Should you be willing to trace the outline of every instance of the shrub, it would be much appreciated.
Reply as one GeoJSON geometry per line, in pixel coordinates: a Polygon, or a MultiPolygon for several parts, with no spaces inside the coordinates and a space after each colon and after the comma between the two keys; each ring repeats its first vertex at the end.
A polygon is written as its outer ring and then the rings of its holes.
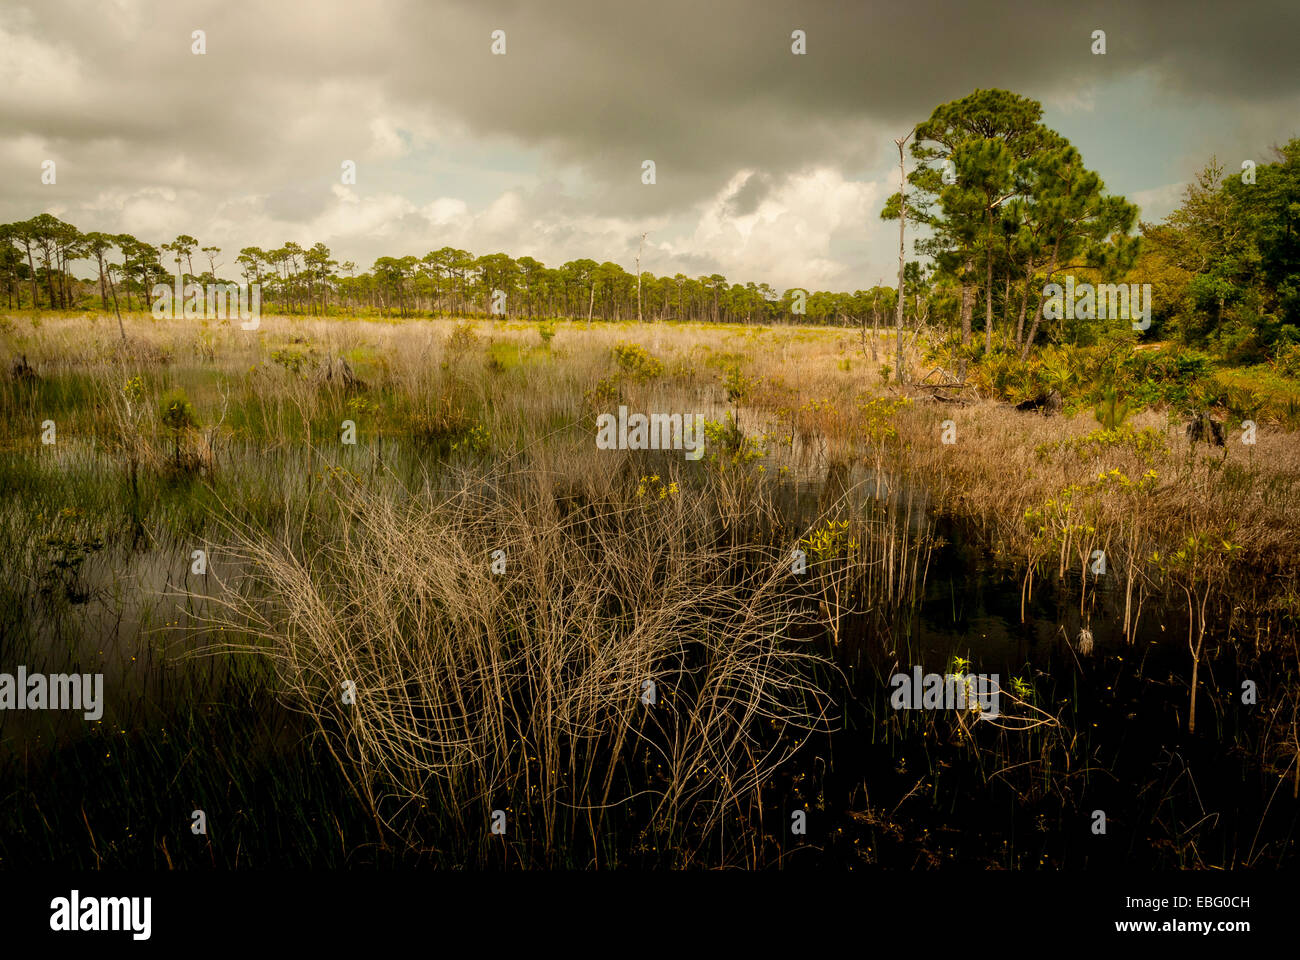
{"type": "Polygon", "coordinates": [[[183,435],[199,426],[199,421],[193,407],[183,390],[179,388],[173,388],[163,397],[160,407],[160,417],[162,424],[173,433],[174,461],[177,467],[181,467],[181,442],[183,435]]]}
{"type": "Polygon", "coordinates": [[[1198,407],[1204,400],[1204,388],[1213,381],[1214,363],[1208,354],[1185,347],[1131,354],[1118,366],[1117,377],[1133,402],[1140,406],[1168,405],[1178,410],[1189,410],[1198,407]]]}
{"type": "Polygon", "coordinates": [[[1128,402],[1120,397],[1115,387],[1111,386],[1104,388],[1101,401],[1094,409],[1095,418],[1105,431],[1115,431],[1124,421],[1130,412],[1130,406],[1128,402]]]}
{"type": "Polygon", "coordinates": [[[283,367],[290,373],[295,375],[301,373],[307,357],[300,351],[290,348],[273,350],[270,356],[272,361],[283,367]]]}
{"type": "Polygon", "coordinates": [[[455,354],[466,352],[477,345],[478,338],[469,322],[459,322],[444,340],[444,347],[448,353],[455,354]]]}
{"type": "Polygon", "coordinates": [[[468,431],[473,424],[461,406],[454,402],[451,394],[444,394],[439,401],[429,409],[411,413],[408,423],[413,438],[418,442],[426,444],[449,443],[462,434],[468,431]]]}
{"type": "Polygon", "coordinates": [[[199,427],[199,422],[197,416],[183,389],[173,388],[164,396],[160,406],[160,417],[163,425],[177,433],[199,427]]]}
{"type": "Polygon", "coordinates": [[[614,356],[620,368],[635,379],[646,380],[662,375],[664,368],[663,363],[638,344],[628,343],[619,343],[613,349],[614,356]]]}
{"type": "Polygon", "coordinates": [[[748,401],[761,384],[761,379],[747,377],[743,374],[738,366],[732,366],[724,379],[723,384],[729,401],[738,404],[748,401]]]}

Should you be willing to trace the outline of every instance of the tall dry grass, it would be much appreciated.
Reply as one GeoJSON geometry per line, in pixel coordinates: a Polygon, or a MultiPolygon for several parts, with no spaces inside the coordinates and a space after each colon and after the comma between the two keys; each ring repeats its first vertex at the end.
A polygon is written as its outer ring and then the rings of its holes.
{"type": "MultiPolygon", "coordinates": [[[[650,862],[759,865],[780,853],[764,837],[783,833],[788,810],[773,811],[767,796],[785,758],[830,717],[823,662],[801,638],[825,628],[837,639],[853,618],[905,609],[924,590],[934,514],[945,511],[981,521],[994,550],[1025,566],[1027,596],[1036,577],[1075,578],[1083,612],[1110,583],[1126,591],[1125,628],[1133,636],[1151,595],[1189,596],[1189,649],[1198,664],[1207,621],[1238,635],[1271,614],[1300,615],[1294,540],[1300,531],[1300,457],[1291,434],[1263,428],[1257,445],[1206,453],[1153,412],[1133,419],[1138,433],[1098,439],[1090,416],[1046,418],[998,404],[898,403],[852,331],[623,324],[561,324],[548,344],[531,324],[435,321],[394,324],[264,317],[261,331],[132,317],[125,349],[107,320],[50,316],[5,333],[8,352],[26,354],[44,380],[36,388],[5,384],[0,442],[42,471],[163,473],[168,436],[156,421],[156,401],[168,388],[184,386],[202,425],[186,442],[201,452],[202,478],[222,498],[222,540],[238,563],[213,565],[215,578],[248,567],[248,579],[226,579],[225,612],[205,627],[239,635],[276,662],[287,701],[310,716],[361,800],[393,843],[429,846],[450,862],[606,865],[636,849],[650,862]],[[737,451],[713,446],[703,465],[595,449],[590,422],[622,401],[635,410],[698,411],[741,424],[737,451]],[[839,469],[853,495],[824,494],[813,528],[792,530],[770,495],[777,476],[833,483],[839,469]],[[1160,563],[1206,531],[1238,545],[1226,562],[1160,563]],[[345,354],[366,386],[349,390],[314,376],[321,364],[345,354]],[[639,343],[663,368],[647,376],[619,368],[613,348],[639,343]],[[790,577],[790,547],[821,543],[803,582],[790,577]],[[148,409],[123,404],[122,382],[137,374],[144,379],[148,409]],[[59,420],[60,446],[40,449],[33,430],[47,415],[59,420]],[[659,473],[679,490],[662,498],[637,496],[643,478],[659,473]],[[1087,573],[1094,549],[1108,554],[1108,580],[1087,573]],[[492,810],[507,812],[506,841],[487,832],[492,810]],[[358,447],[339,446],[342,419],[357,423],[358,447]],[[491,550],[505,551],[506,574],[491,573],[491,550]],[[640,703],[645,681],[656,683],[656,705],[640,703]],[[943,421],[955,422],[956,444],[941,443],[943,421]],[[343,682],[355,683],[356,703],[342,703],[343,682]],[[750,462],[742,452],[752,439],[764,453],[750,462]],[[1133,440],[1149,427],[1161,443],[1133,440]]],[[[194,496],[195,488],[178,486],[167,503],[194,496]]]]}
{"type": "Polygon", "coordinates": [[[469,475],[445,496],[430,486],[399,501],[342,485],[328,531],[270,539],[246,532],[232,550],[253,569],[211,627],[244,634],[276,663],[291,701],[311,716],[364,802],[396,842],[459,843],[450,856],[490,863],[494,848],[488,825],[493,809],[506,812],[506,847],[526,865],[603,866],[627,840],[610,834],[637,826],[639,847],[654,861],[757,865],[764,852],[742,838],[741,823],[778,831],[787,812],[763,807],[763,788],[812,731],[826,728],[833,710],[817,679],[829,666],[806,641],[812,618],[794,598],[788,565],[776,550],[732,547],[720,533],[706,497],[677,494],[661,500],[627,496],[606,477],[574,481],[532,470],[526,475],[469,475]],[[355,704],[343,703],[343,682],[355,683],[355,704]],[[503,551],[504,572],[493,573],[494,551],[503,551]],[[531,837],[530,847],[511,846],[515,836],[531,837]]]}

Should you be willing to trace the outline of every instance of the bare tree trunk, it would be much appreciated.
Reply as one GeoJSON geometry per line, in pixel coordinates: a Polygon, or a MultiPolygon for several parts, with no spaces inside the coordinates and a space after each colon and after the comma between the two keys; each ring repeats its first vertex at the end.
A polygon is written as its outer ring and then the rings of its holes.
{"type": "Polygon", "coordinates": [[[1024,332],[1024,326],[1031,289],[1033,273],[1033,265],[1031,264],[1027,271],[1020,307],[1015,337],[1015,348],[1021,348],[1024,332]]]}
{"type": "Polygon", "coordinates": [[[900,183],[900,216],[898,284],[896,308],[896,358],[895,375],[898,383],[905,384],[903,326],[905,302],[904,280],[905,266],[905,231],[907,215],[906,194],[906,180],[903,148],[915,129],[915,127],[906,136],[895,140],[899,155],[900,183]]]}
{"type": "Polygon", "coordinates": [[[47,273],[46,278],[47,291],[49,298],[51,310],[58,309],[57,295],[55,290],[54,281],[55,264],[57,259],[52,250],[48,247],[43,247],[44,262],[47,273]]]}
{"type": "MultiPolygon", "coordinates": [[[[970,346],[972,332],[971,328],[975,291],[974,285],[969,282],[969,277],[963,273],[961,284],[961,300],[960,313],[963,349],[970,346]]],[[[964,349],[959,365],[958,378],[964,381],[967,362],[964,349]]]]}
{"type": "MultiPolygon", "coordinates": [[[[1009,268],[1004,277],[1004,290],[1003,311],[1004,327],[1009,328],[1010,295],[1011,279],[1011,274],[1009,268]]],[[[1004,331],[1004,342],[1007,335],[1004,331]]]]}
{"type": "MultiPolygon", "coordinates": [[[[1042,311],[1044,296],[1040,290],[1037,306],[1035,310],[1035,318],[1022,348],[1021,359],[1026,359],[1031,348],[1042,317],[1042,311]]],[[[1054,249],[1052,258],[1047,275],[1048,281],[1056,271],[1057,263],[1057,253],[1054,249]]]]}
{"type": "Polygon", "coordinates": [[[969,346],[972,338],[972,315],[976,291],[974,285],[964,276],[961,283],[961,302],[960,313],[962,337],[962,346],[969,346]]]}
{"type": "Polygon", "coordinates": [[[123,323],[118,306],[118,302],[110,271],[108,277],[109,286],[112,292],[114,308],[119,324],[119,329],[123,343],[127,341],[123,323]]]}
{"type": "MultiPolygon", "coordinates": [[[[860,325],[861,335],[864,357],[868,355],[866,320],[865,312],[861,318],[860,325]]],[[[873,362],[876,358],[875,351],[874,336],[870,348],[870,355],[873,362]]]]}
{"type": "Polygon", "coordinates": [[[1041,321],[1043,304],[1043,295],[1040,293],[1035,311],[1035,317],[1021,349],[1021,361],[1026,359],[1031,348],[1041,321]]]}
{"type": "Polygon", "coordinates": [[[918,340],[928,318],[929,310],[929,304],[927,300],[923,305],[922,297],[918,293],[916,297],[915,312],[915,323],[905,349],[909,353],[918,340]]]}
{"type": "Polygon", "coordinates": [[[32,255],[30,242],[24,240],[24,243],[29,263],[29,276],[32,298],[32,306],[35,311],[39,312],[38,293],[36,274],[32,255]]]}
{"type": "Polygon", "coordinates": [[[642,281],[640,265],[642,249],[646,233],[642,233],[636,260],[637,278],[637,291],[638,323],[643,322],[642,307],[642,281]]]}
{"type": "Polygon", "coordinates": [[[992,226],[992,212],[991,207],[987,214],[988,220],[988,231],[986,241],[986,278],[985,285],[986,306],[985,354],[991,353],[992,343],[993,319],[993,297],[992,226]]]}
{"type": "Polygon", "coordinates": [[[105,273],[103,257],[102,253],[97,254],[99,272],[99,284],[101,292],[101,302],[103,310],[107,310],[108,302],[107,291],[105,285],[105,273]]]}

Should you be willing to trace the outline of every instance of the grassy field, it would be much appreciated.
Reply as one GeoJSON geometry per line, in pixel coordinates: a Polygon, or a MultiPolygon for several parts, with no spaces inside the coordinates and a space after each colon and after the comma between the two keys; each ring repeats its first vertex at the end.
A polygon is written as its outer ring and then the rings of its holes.
{"type": "MultiPolygon", "coordinates": [[[[0,389],[0,669],[104,672],[109,696],[104,719],[6,717],[0,731],[5,804],[0,863],[44,857],[83,866],[326,865],[407,861],[478,866],[779,866],[803,842],[789,831],[790,810],[833,807],[806,780],[845,721],[858,672],[882,679],[915,661],[915,624],[946,517],[971,528],[990,566],[1009,572],[1023,620],[1043,589],[1067,598],[1057,626],[1077,662],[1106,630],[1132,645],[1153,628],[1170,635],[1172,725],[1211,743],[1220,758],[1246,745],[1262,796],[1300,791],[1296,622],[1300,615],[1300,446],[1282,418],[1261,420],[1252,444],[1230,429],[1223,449],[1188,442],[1179,417],[1148,408],[1100,424],[1090,409],[1051,418],[974,394],[947,401],[888,381],[893,341],[882,335],[876,360],[857,329],[263,318],[261,327],[128,316],[124,343],[112,317],[21,313],[6,317],[2,339],[9,375],[0,389]],[[619,409],[705,415],[705,454],[596,448],[596,417],[619,409]],[[1244,718],[1223,659],[1259,684],[1261,708],[1244,718]],[[188,829],[197,808],[218,824],[207,837],[188,829]]],[[[1079,715],[1026,671],[1003,708],[1003,724],[867,713],[887,744],[941,739],[960,756],[995,760],[963,771],[974,783],[1001,774],[1027,809],[1051,801],[1059,825],[1088,805],[1068,784],[1092,762],[1079,715]]],[[[880,850],[904,828],[869,799],[866,779],[823,826],[864,830],[880,850]]],[[[1181,829],[1167,865],[1199,862],[1181,829]]],[[[1260,862],[1226,841],[1214,865],[1260,862]]],[[[1254,811],[1234,825],[1233,841],[1258,830],[1254,811]]],[[[1287,860],[1291,827],[1267,856],[1287,860]]]]}

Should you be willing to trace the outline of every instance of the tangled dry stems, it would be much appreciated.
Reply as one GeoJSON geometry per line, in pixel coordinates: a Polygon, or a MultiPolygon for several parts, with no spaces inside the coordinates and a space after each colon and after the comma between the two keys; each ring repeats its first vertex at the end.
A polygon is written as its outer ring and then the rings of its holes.
{"type": "Polygon", "coordinates": [[[336,537],[312,546],[245,534],[235,549],[253,572],[227,599],[216,625],[245,632],[258,649],[275,659],[294,704],[311,715],[377,819],[399,834],[399,818],[422,807],[455,833],[485,836],[492,809],[530,818],[545,861],[577,839],[597,850],[608,812],[625,803],[644,813],[648,837],[687,864],[702,846],[719,840],[726,816],[761,817],[761,789],[808,735],[830,722],[830,702],[814,678],[829,663],[796,637],[812,634],[781,551],[731,547],[705,497],[677,496],[667,501],[557,496],[533,477],[470,477],[449,495],[419,490],[401,502],[346,487],[338,491],[336,537]],[[343,682],[355,683],[355,704],[343,703],[343,682]],[[494,550],[504,562],[504,573],[493,573],[494,550]]]}

